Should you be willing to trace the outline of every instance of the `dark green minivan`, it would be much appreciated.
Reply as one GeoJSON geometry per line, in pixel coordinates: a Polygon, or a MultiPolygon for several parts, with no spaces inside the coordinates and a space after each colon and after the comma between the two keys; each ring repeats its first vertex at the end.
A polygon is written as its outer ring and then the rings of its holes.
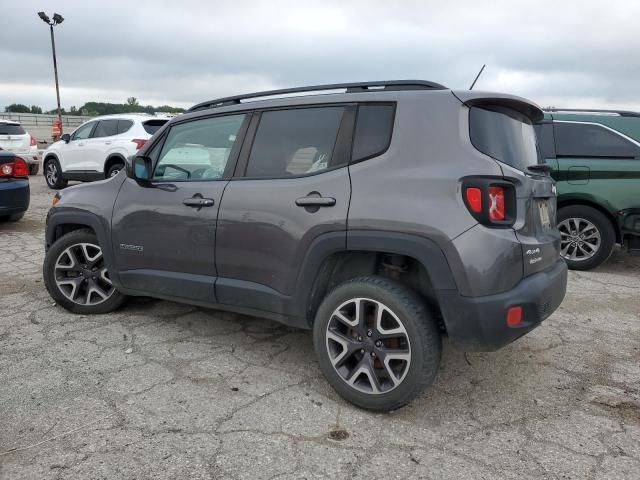
{"type": "Polygon", "coordinates": [[[552,177],[557,181],[558,199],[558,227],[562,235],[561,253],[571,269],[584,270],[595,268],[608,259],[616,242],[634,253],[640,253],[640,113],[625,111],[554,109],[545,112],[544,120],[536,126],[539,146],[546,163],[552,167],[552,177]]]}

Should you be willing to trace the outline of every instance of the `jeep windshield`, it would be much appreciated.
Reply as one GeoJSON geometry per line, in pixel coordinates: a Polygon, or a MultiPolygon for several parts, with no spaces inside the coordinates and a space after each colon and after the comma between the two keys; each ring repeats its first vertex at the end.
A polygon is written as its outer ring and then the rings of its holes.
{"type": "Polygon", "coordinates": [[[527,116],[513,109],[499,106],[475,106],[470,108],[469,118],[471,142],[477,150],[501,162],[511,166],[521,171],[526,171],[527,167],[540,163],[539,158],[535,131],[531,121],[527,116]]]}

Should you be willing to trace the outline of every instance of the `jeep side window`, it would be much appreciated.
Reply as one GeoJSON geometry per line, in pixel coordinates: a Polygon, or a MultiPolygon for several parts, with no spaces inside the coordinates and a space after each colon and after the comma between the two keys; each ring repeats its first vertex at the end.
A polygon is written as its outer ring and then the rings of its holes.
{"type": "Polygon", "coordinates": [[[356,162],[380,155],[386,151],[390,143],[393,129],[394,117],[394,105],[380,104],[363,104],[358,107],[357,119],[353,143],[352,162],[356,162]]]}
{"type": "Polygon", "coordinates": [[[223,175],[232,149],[239,131],[244,120],[246,114],[237,114],[196,120],[175,125],[169,131],[165,141],[153,176],[153,180],[186,181],[213,180],[220,179],[223,175]]]}
{"type": "Polygon", "coordinates": [[[100,120],[97,125],[91,137],[92,138],[109,137],[117,134],[118,124],[118,119],[110,119],[108,120],[100,120]]]}
{"type": "Polygon", "coordinates": [[[79,128],[73,133],[72,140],[81,140],[89,138],[90,135],[93,129],[97,122],[91,122],[84,125],[79,128]]]}
{"type": "Polygon", "coordinates": [[[284,178],[315,173],[337,166],[332,163],[333,151],[345,107],[319,107],[317,108],[302,108],[287,110],[267,111],[262,113],[248,161],[246,177],[259,178],[284,178]]]}
{"type": "Polygon", "coordinates": [[[598,157],[621,158],[633,158],[640,157],[640,148],[636,145],[616,133],[596,124],[554,121],[554,129],[557,157],[576,157],[581,158],[598,157]]]}

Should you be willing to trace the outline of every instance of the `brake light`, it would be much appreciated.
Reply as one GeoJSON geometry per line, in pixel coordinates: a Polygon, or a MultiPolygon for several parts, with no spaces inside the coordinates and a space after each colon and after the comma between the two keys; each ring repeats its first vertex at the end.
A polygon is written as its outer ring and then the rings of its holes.
{"type": "Polygon", "coordinates": [[[0,177],[28,177],[29,171],[28,165],[22,158],[18,157],[14,157],[14,162],[3,163],[0,167],[0,177]]]}
{"type": "Polygon", "coordinates": [[[471,211],[478,213],[482,212],[482,192],[480,188],[472,187],[468,187],[465,192],[468,205],[471,211]]]}
{"type": "Polygon", "coordinates": [[[504,188],[499,186],[490,186],[488,189],[490,203],[489,208],[489,216],[490,220],[495,221],[501,221],[505,220],[505,201],[504,188]]]}
{"type": "Polygon", "coordinates": [[[516,218],[516,196],[515,185],[501,178],[485,177],[467,177],[462,180],[462,195],[464,203],[470,213],[479,223],[491,227],[506,228],[512,226],[516,218]]]}
{"type": "Polygon", "coordinates": [[[37,139],[35,137],[31,136],[30,137],[30,146],[37,146],[37,139]]]}
{"type": "Polygon", "coordinates": [[[146,139],[133,139],[132,142],[136,144],[136,150],[138,150],[142,148],[147,141],[146,139]]]}

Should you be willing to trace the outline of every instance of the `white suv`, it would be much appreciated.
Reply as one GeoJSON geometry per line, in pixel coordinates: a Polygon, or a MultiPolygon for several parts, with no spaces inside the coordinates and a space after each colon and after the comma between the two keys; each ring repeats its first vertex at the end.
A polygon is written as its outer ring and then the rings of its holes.
{"type": "Polygon", "coordinates": [[[38,157],[37,140],[24,130],[20,123],[13,121],[0,119],[0,150],[4,150],[9,151],[24,159],[29,168],[29,174],[33,175],[37,174],[39,168],[38,157]]]}
{"type": "Polygon", "coordinates": [[[153,134],[169,121],[170,117],[141,114],[122,114],[97,117],[79,126],[71,135],[65,134],[60,141],[53,143],[43,154],[43,169],[47,185],[54,190],[64,188],[69,180],[92,181],[112,177],[124,168],[126,160],[129,156],[135,154],[153,134]]]}

